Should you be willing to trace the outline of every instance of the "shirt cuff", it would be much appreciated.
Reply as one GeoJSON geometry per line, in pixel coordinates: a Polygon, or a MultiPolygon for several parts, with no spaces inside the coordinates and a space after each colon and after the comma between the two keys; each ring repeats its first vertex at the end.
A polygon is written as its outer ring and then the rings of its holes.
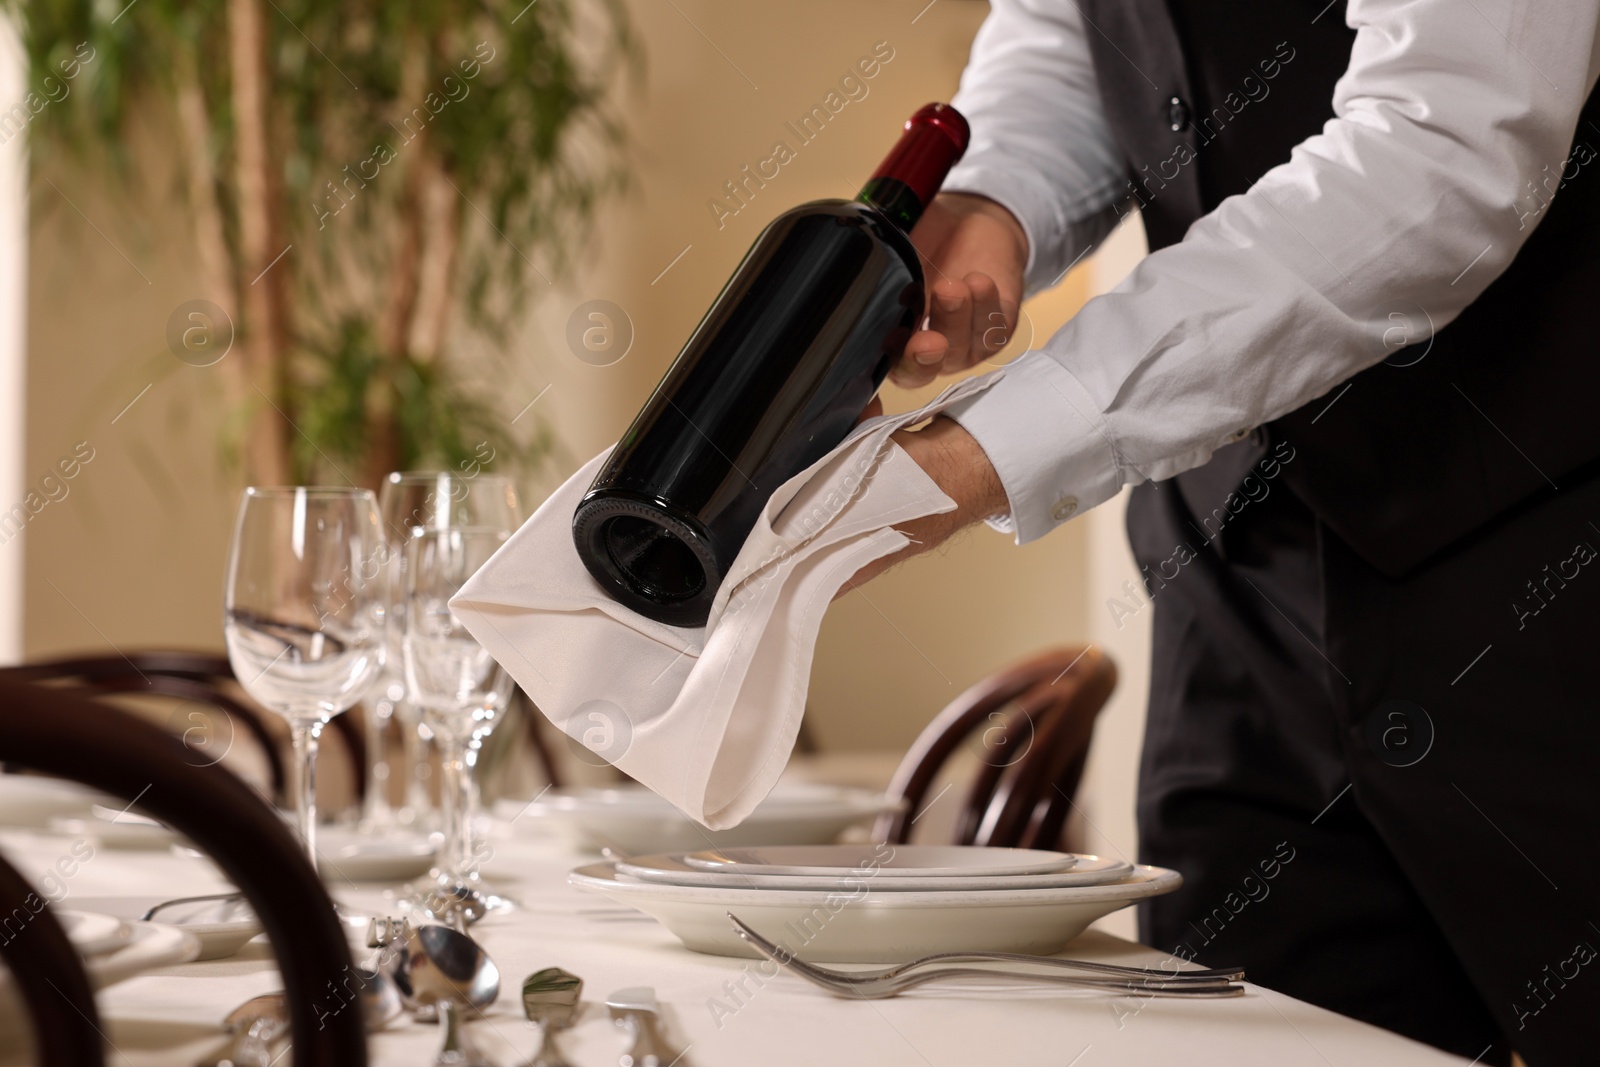
{"type": "Polygon", "coordinates": [[[998,474],[1010,505],[1010,516],[989,519],[991,527],[1014,535],[1018,545],[1040,538],[1082,512],[1115,496],[1126,482],[1144,480],[1136,473],[1125,468],[1098,405],[1074,375],[1044,351],[1031,351],[1009,364],[998,382],[970,399],[960,400],[943,411],[976,439],[998,474]]]}

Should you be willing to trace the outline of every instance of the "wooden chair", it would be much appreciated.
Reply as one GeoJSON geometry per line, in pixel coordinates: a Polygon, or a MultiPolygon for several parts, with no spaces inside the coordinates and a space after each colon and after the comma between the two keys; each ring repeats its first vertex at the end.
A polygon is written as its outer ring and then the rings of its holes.
{"type": "MultiPolygon", "coordinates": [[[[146,651],[133,651],[123,655],[65,657],[0,669],[0,677],[40,684],[50,684],[84,690],[95,695],[167,696],[210,708],[243,727],[259,744],[267,758],[274,799],[286,800],[286,773],[279,745],[264,716],[271,714],[235,695],[237,683],[228,659],[221,655],[183,651],[146,651]]],[[[338,733],[350,755],[356,796],[363,796],[368,772],[365,740],[359,723],[347,713],[331,719],[330,727],[338,733]]]]}
{"type": "Polygon", "coordinates": [[[1095,719],[1116,685],[1116,670],[1111,660],[1092,646],[1068,646],[1047,650],[980,681],[946,706],[920,734],[895,772],[888,793],[906,803],[898,813],[881,817],[875,829],[875,839],[896,843],[908,842],[913,822],[923,810],[927,792],[951,757],[977,732],[982,760],[956,823],[953,843],[1050,849],[1058,847],[1086,759],[1095,719]]]}
{"type": "MultiPolygon", "coordinates": [[[[289,1013],[296,1067],[366,1067],[368,1057],[360,1000],[339,999],[355,965],[341,923],[323,885],[287,824],[251,787],[219,765],[196,765],[192,750],[166,730],[119,709],[66,688],[40,686],[0,677],[0,761],[84,784],[131,803],[180,832],[203,850],[244,894],[260,920],[275,952],[289,1013]]],[[[82,1029],[98,1042],[98,1031],[78,1021],[71,1028],[82,1029]]],[[[100,1061],[86,1057],[68,1062],[93,1065],[100,1061]]]]}
{"type": "Polygon", "coordinates": [[[5,860],[0,857],[0,909],[5,937],[0,938],[0,957],[13,976],[12,984],[32,1024],[35,1061],[41,1067],[103,1067],[104,1055],[99,1018],[90,981],[77,952],[42,894],[5,860]]]}

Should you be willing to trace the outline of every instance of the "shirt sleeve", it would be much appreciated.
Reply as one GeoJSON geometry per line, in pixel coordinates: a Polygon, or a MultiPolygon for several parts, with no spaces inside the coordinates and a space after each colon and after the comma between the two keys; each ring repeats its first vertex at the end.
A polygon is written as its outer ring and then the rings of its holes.
{"type": "Polygon", "coordinates": [[[1082,21],[1075,3],[1052,0],[993,0],[990,14],[976,35],[968,65],[952,103],[969,120],[972,136],[968,151],[943,183],[942,190],[978,193],[1002,204],[1019,220],[1028,238],[1029,258],[1024,284],[1030,294],[1058,282],[1066,269],[1108,233],[1119,220],[1114,206],[1127,196],[1125,167],[1103,112],[1082,21]]]}
{"type": "MultiPolygon", "coordinates": [[[[1166,478],[1203,463],[1221,446],[1304,404],[1393,352],[1385,337],[1391,311],[1420,309],[1436,330],[1447,325],[1505,269],[1542,216],[1529,192],[1545,173],[1566,168],[1580,109],[1596,81],[1596,0],[1350,0],[1346,20],[1357,33],[1349,68],[1334,88],[1334,118],[1249,189],[1196,222],[1181,242],[1148,256],[1116,290],[1092,300],[1040,350],[1019,356],[993,388],[949,411],[983,446],[1009,495],[1011,517],[994,523],[1026,543],[1137,481],[1166,478]]],[[[1002,131],[973,166],[1005,170],[1012,148],[1002,131]]],[[[1047,210],[1022,202],[1039,241],[1062,240],[1047,210]]],[[[1010,103],[1019,110],[1051,112],[1060,103],[1019,88],[1010,103]]],[[[1024,139],[1017,183],[1024,184],[1042,150],[1024,139]]],[[[968,72],[972,82],[999,76],[977,68],[968,72]]],[[[1055,182],[1059,204],[1069,183],[1055,182]]]]}

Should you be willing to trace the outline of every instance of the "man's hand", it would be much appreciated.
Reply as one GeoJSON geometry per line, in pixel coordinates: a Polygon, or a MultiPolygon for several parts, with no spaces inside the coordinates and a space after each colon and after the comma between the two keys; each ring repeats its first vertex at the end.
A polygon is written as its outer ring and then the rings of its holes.
{"type": "Polygon", "coordinates": [[[936,376],[961,371],[998,353],[1010,339],[1016,324],[1028,254],[1027,238],[1019,222],[1005,207],[985,197],[961,193],[938,194],[909,236],[923,256],[928,283],[928,329],[916,331],[890,374],[892,382],[909,389],[929,384],[936,376]]]}
{"type": "Polygon", "coordinates": [[[869,564],[835,595],[840,596],[908,558],[939,546],[960,530],[995,515],[1005,513],[1009,505],[1001,481],[978,442],[957,423],[945,417],[935,417],[922,431],[901,431],[892,436],[957,505],[953,512],[928,516],[895,527],[914,541],[901,551],[869,564]]]}

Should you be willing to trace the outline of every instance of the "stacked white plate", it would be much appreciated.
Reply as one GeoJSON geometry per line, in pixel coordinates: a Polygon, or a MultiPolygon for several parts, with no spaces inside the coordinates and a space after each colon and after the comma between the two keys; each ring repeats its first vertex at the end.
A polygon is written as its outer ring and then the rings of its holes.
{"type": "Polygon", "coordinates": [[[730,913],[804,960],[819,962],[897,963],[935,952],[1002,951],[1047,954],[1057,952],[1095,920],[1138,900],[1172,891],[1182,883],[1177,872],[1089,855],[1007,848],[881,844],[873,845],[738,847],[659,853],[577,868],[569,877],[570,883],[653,915],[690,949],[717,955],[758,956],[733,930],[730,913]]]}
{"type": "MultiPolygon", "coordinates": [[[[81,956],[92,987],[99,990],[160,967],[196,960],[201,952],[201,941],[192,933],[175,925],[127,920],[99,912],[70,909],[54,910],[54,915],[81,956]]],[[[9,1031],[23,1024],[24,1014],[21,997],[10,972],[0,968],[0,1031],[9,1031]]],[[[21,930],[33,919],[31,913],[20,919],[15,912],[10,921],[22,923],[21,930]]]]}
{"type": "Polygon", "coordinates": [[[546,792],[528,804],[502,800],[495,813],[517,825],[546,826],[579,847],[597,850],[607,848],[628,854],[766,844],[819,844],[833,842],[844,830],[900,808],[900,804],[879,793],[864,790],[804,784],[782,785],[775,789],[738,827],[720,831],[708,831],[660,796],[642,786],[546,792]]]}

